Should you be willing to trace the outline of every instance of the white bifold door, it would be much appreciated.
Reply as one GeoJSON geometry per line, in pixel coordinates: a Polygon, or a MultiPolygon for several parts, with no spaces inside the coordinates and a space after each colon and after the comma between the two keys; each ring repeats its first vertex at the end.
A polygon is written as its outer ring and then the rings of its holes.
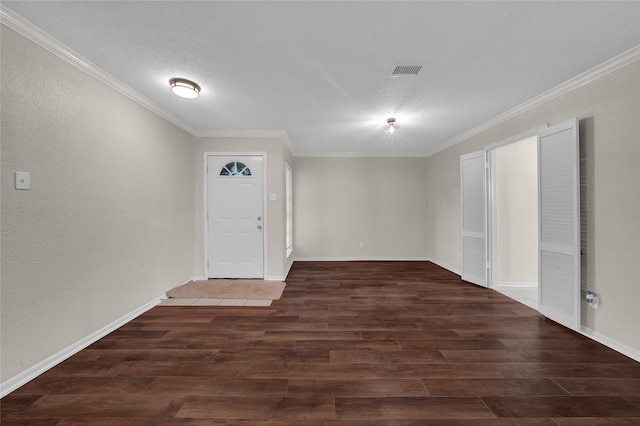
{"type": "MultiPolygon", "coordinates": [[[[548,318],[574,330],[580,330],[580,234],[579,140],[577,118],[538,131],[538,175],[539,291],[539,312],[548,318]]],[[[487,205],[485,150],[461,156],[462,256],[462,279],[486,287],[487,267],[487,205]]]]}
{"type": "Polygon", "coordinates": [[[487,287],[487,260],[486,255],[487,251],[486,212],[486,169],[485,150],[461,156],[460,162],[461,176],[462,235],[462,279],[481,286],[487,287]]]}
{"type": "Polygon", "coordinates": [[[538,150],[539,232],[539,312],[551,319],[573,330],[580,330],[580,263],[579,154],[578,119],[573,119],[544,129],[539,134],[538,150]]]}

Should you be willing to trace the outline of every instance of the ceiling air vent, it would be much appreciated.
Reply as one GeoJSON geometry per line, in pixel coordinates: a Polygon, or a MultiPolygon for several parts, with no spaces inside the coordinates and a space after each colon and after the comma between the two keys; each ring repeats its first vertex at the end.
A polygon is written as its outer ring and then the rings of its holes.
{"type": "Polygon", "coordinates": [[[402,76],[406,76],[417,75],[420,71],[422,69],[422,65],[395,65],[391,68],[390,77],[402,76]]]}

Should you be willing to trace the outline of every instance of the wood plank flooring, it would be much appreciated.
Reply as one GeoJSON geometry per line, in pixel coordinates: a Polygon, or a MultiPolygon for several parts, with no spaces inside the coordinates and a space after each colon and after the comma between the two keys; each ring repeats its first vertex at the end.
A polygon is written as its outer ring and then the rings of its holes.
{"type": "Polygon", "coordinates": [[[640,425],[640,364],[599,344],[543,318],[533,310],[496,292],[462,282],[459,277],[428,262],[296,262],[288,276],[284,296],[269,307],[157,306],[1,400],[1,425],[268,425],[273,426],[494,425],[640,425]]]}

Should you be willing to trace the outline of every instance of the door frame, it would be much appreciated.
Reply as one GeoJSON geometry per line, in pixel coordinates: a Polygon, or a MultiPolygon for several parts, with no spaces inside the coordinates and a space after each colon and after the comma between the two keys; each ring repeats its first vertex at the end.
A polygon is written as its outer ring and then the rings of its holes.
{"type": "Polygon", "coordinates": [[[263,225],[264,229],[263,236],[263,279],[267,276],[268,254],[268,229],[267,190],[267,152],[241,152],[215,151],[213,152],[204,152],[203,160],[204,180],[203,185],[204,191],[203,195],[204,203],[203,209],[204,241],[204,276],[209,278],[209,237],[208,233],[209,229],[208,218],[209,207],[208,192],[209,173],[208,166],[208,161],[209,157],[242,156],[258,156],[262,157],[262,193],[263,225]]]}
{"type": "MultiPolygon", "coordinates": [[[[542,126],[508,138],[485,147],[487,153],[488,163],[487,202],[487,266],[487,287],[495,290],[498,286],[497,275],[497,225],[496,186],[496,179],[495,172],[496,166],[495,151],[499,148],[533,137],[537,138],[542,129],[546,129],[548,126],[542,126]]],[[[536,144],[540,143],[537,140],[536,144]]]]}
{"type": "MultiPolygon", "coordinates": [[[[569,319],[561,318],[555,313],[541,305],[543,288],[541,247],[542,247],[541,232],[542,228],[540,184],[540,150],[541,138],[548,134],[550,130],[559,129],[571,125],[578,139],[579,125],[579,120],[575,118],[551,126],[547,125],[536,128],[485,147],[488,159],[488,187],[485,192],[486,198],[486,230],[487,245],[486,258],[488,267],[487,276],[487,287],[495,290],[497,286],[496,271],[495,265],[496,260],[497,234],[495,204],[495,149],[527,138],[535,136],[537,140],[538,198],[538,251],[539,255],[538,262],[538,298],[539,302],[537,311],[548,317],[546,314],[553,313],[553,318],[549,318],[572,330],[580,332],[581,325],[580,314],[581,302],[580,255],[581,251],[580,228],[580,191],[578,187],[573,206],[574,210],[573,215],[577,220],[574,224],[574,249],[573,270],[576,275],[573,279],[573,287],[577,287],[576,291],[571,300],[573,307],[573,317],[569,319]]],[[[579,185],[580,159],[576,158],[574,179],[579,185]]]]}

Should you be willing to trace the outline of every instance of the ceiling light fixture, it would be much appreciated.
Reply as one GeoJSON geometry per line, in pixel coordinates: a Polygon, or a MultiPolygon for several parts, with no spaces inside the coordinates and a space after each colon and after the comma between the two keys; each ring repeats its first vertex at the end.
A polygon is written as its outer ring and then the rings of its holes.
{"type": "Polygon", "coordinates": [[[180,78],[172,78],[169,82],[172,92],[176,95],[184,98],[191,99],[197,98],[201,90],[200,86],[194,82],[186,79],[180,78]]]}
{"type": "Polygon", "coordinates": [[[394,118],[388,118],[387,120],[387,124],[385,133],[391,135],[395,134],[398,130],[396,126],[396,119],[394,118]]]}

